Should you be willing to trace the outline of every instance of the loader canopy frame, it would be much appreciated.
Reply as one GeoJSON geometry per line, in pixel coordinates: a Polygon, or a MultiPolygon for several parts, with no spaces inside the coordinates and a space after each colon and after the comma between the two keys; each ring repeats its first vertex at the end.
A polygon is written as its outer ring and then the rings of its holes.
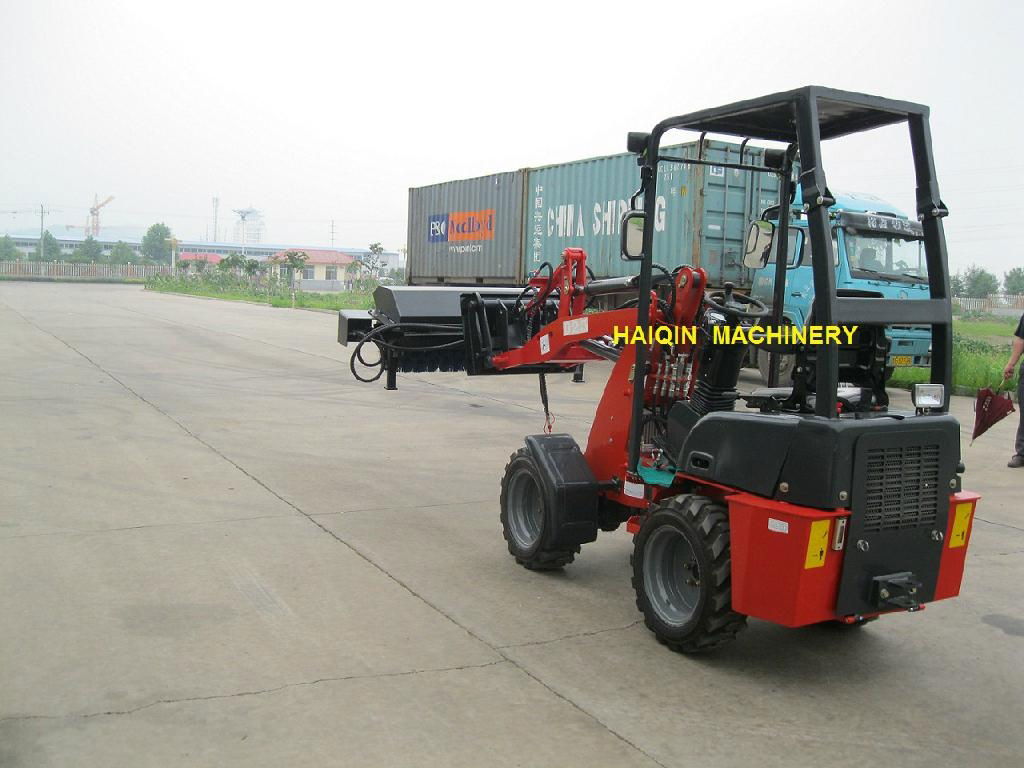
{"type": "MultiPolygon", "coordinates": [[[[932,154],[928,106],[815,86],[806,87],[665,119],[648,134],[629,134],[629,149],[640,154],[641,186],[645,211],[655,211],[659,162],[679,162],[678,158],[658,156],[663,135],[671,130],[680,129],[786,143],[789,149],[779,168],[783,182],[780,210],[788,209],[789,174],[793,155],[798,150],[801,170],[799,178],[810,235],[814,289],[813,313],[815,324],[883,325],[900,324],[931,325],[932,333],[931,382],[944,385],[945,397],[941,408],[932,411],[948,412],[952,369],[952,320],[946,246],[941,219],[949,213],[940,198],[932,154]],[[930,298],[914,301],[837,295],[829,207],[834,203],[821,162],[821,141],[903,122],[908,125],[916,179],[917,213],[923,228],[930,298]]],[[[827,344],[817,354],[815,418],[838,418],[836,407],[839,369],[839,348],[827,344]]],[[[637,323],[648,326],[655,219],[648,215],[644,226],[637,323]]],[[[644,386],[636,386],[633,393],[629,467],[636,467],[640,457],[644,386]]],[[[786,236],[783,229],[777,258],[776,298],[785,295],[786,236]]],[[[648,357],[647,347],[637,348],[636,370],[645,370],[648,357]]],[[[742,156],[736,167],[763,172],[774,169],[743,165],[742,156]]],[[[780,229],[788,225],[789,216],[780,215],[780,229]]],[[[781,313],[781,302],[776,300],[776,314],[781,313]]]]}

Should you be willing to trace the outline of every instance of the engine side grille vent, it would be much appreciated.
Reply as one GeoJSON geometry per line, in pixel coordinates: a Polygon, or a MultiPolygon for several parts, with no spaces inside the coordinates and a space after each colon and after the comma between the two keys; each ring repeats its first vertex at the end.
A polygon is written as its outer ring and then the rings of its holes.
{"type": "Polygon", "coordinates": [[[864,532],[868,533],[935,526],[939,506],[940,445],[936,444],[871,448],[867,451],[864,516],[864,532]]]}

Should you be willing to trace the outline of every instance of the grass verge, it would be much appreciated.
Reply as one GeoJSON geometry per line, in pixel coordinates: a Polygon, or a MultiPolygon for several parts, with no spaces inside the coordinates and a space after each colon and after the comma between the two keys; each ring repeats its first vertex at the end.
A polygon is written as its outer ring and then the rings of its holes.
{"type": "MultiPolygon", "coordinates": [[[[261,303],[276,307],[289,308],[293,306],[291,292],[288,286],[273,280],[256,282],[232,275],[214,274],[210,276],[157,276],[146,281],[146,289],[155,291],[177,293],[233,301],[243,301],[261,303]]],[[[295,291],[294,306],[300,308],[335,310],[342,309],[368,309],[374,305],[371,291],[352,291],[336,293],[318,293],[295,291]]]]}
{"type": "MultiPolygon", "coordinates": [[[[1003,383],[1002,372],[1010,356],[1012,339],[1017,323],[1015,319],[989,316],[982,318],[954,318],[953,363],[953,384],[955,392],[962,394],[973,394],[982,387],[996,387],[1003,383]]],[[[909,388],[912,384],[927,382],[929,378],[929,370],[924,368],[897,368],[890,381],[893,386],[909,388]]],[[[1003,387],[1016,391],[1019,372],[1003,387]]]]}

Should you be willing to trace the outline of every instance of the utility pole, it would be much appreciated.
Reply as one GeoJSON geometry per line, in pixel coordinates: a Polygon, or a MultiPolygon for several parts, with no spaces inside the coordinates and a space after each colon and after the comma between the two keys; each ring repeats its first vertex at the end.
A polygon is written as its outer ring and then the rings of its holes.
{"type": "Polygon", "coordinates": [[[39,239],[40,261],[45,261],[45,255],[44,224],[45,216],[47,212],[43,204],[40,204],[40,234],[39,239]]]}
{"type": "Polygon", "coordinates": [[[213,204],[213,242],[218,242],[218,222],[219,200],[219,196],[214,196],[212,200],[213,204]]]}
{"type": "Polygon", "coordinates": [[[172,235],[171,237],[165,239],[171,246],[170,264],[171,268],[171,275],[175,274],[176,262],[176,252],[178,247],[179,241],[177,238],[172,235]]]}
{"type": "Polygon", "coordinates": [[[330,233],[330,244],[333,249],[335,242],[335,222],[332,218],[331,222],[330,233]]]}

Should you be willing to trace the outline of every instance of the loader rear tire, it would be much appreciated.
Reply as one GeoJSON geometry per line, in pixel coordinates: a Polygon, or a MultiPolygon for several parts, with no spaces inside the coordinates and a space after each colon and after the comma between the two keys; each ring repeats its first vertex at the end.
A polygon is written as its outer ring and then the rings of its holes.
{"type": "Polygon", "coordinates": [[[733,640],[746,623],[746,617],[731,609],[731,569],[728,518],[725,507],[706,497],[684,493],[655,505],[636,536],[631,561],[636,602],[647,626],[660,642],[677,652],[696,653],[713,650],[733,640]]]}
{"type": "Polygon", "coordinates": [[[528,449],[522,448],[511,455],[501,482],[500,507],[500,521],[509,552],[519,564],[530,570],[552,570],[561,568],[572,562],[581,547],[563,548],[552,548],[549,543],[553,534],[550,514],[544,496],[540,472],[534,459],[528,449]]]}

